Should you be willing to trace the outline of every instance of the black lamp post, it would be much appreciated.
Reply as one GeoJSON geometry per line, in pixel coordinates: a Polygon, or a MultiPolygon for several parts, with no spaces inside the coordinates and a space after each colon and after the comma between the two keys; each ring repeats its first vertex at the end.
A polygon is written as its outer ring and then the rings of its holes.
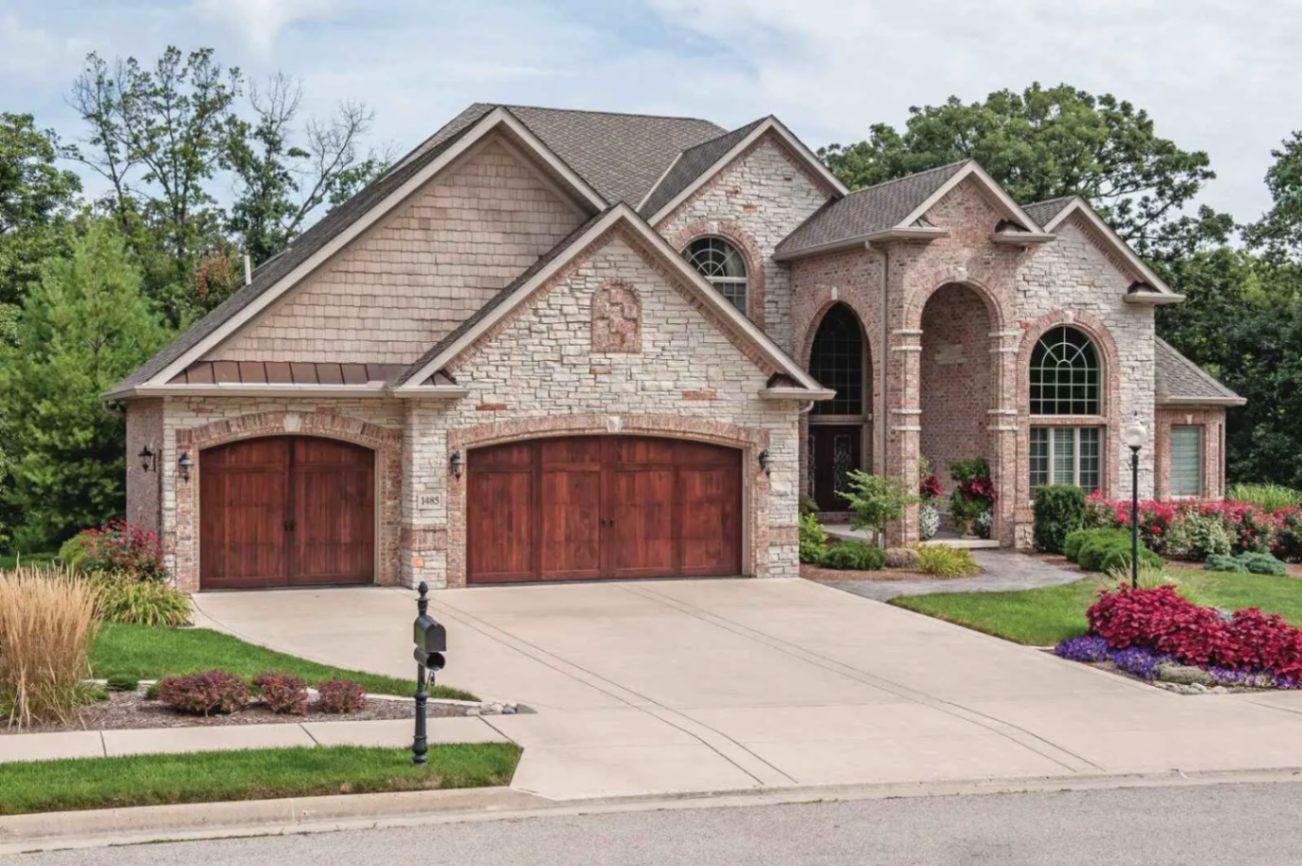
{"type": "Polygon", "coordinates": [[[1131,518],[1132,534],[1132,554],[1131,567],[1132,589],[1138,589],[1139,545],[1139,493],[1138,488],[1139,466],[1139,453],[1147,438],[1147,431],[1137,415],[1123,430],[1122,435],[1123,441],[1131,449],[1132,489],[1131,518]]]}

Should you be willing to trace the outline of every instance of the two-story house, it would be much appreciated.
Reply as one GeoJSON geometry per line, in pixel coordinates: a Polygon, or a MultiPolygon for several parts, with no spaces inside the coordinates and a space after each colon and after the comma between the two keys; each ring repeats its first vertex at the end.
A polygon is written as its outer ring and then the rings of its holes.
{"type": "MultiPolygon", "coordinates": [[[[1028,544],[1032,490],[1057,482],[1129,495],[1120,426],[1137,415],[1154,436],[1142,453],[1141,494],[1215,497],[1223,485],[1224,409],[1242,401],[1154,336],[1154,306],[1181,301],[1080,198],[1016,203],[974,162],[959,162],[852,193],[781,122],[769,116],[730,132],[705,120],[474,104],[257,270],[250,282],[105,396],[125,406],[129,436],[128,519],[159,530],[171,570],[182,589],[359,583],[447,586],[508,581],[710,575],[797,576],[797,500],[806,493],[834,512],[845,472],[858,467],[916,482],[921,454],[941,471],[958,458],[986,457],[999,494],[994,534],[1006,546],[1028,544]]],[[[892,530],[896,544],[917,539],[916,507],[892,530]]]]}

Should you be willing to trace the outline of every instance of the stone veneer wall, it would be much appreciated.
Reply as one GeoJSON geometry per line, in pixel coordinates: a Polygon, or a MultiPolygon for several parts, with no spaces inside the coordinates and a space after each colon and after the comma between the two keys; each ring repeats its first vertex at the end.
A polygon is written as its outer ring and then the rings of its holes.
{"type": "Polygon", "coordinates": [[[137,524],[162,536],[161,493],[164,406],[161,397],[131,401],[126,408],[126,493],[127,505],[126,518],[130,523],[137,524]],[[143,468],[138,455],[145,446],[155,453],[153,465],[148,471],[143,468]]]}
{"type": "Polygon", "coordinates": [[[1220,499],[1226,495],[1225,462],[1225,409],[1221,407],[1163,406],[1156,410],[1156,470],[1154,495],[1158,500],[1170,497],[1170,443],[1172,426],[1201,426],[1204,433],[1203,462],[1203,499],[1220,499]]]}
{"type": "Polygon", "coordinates": [[[340,399],[253,399],[232,397],[200,398],[166,398],[163,409],[162,451],[159,464],[162,489],[162,539],[166,564],[179,587],[190,592],[199,588],[199,519],[198,492],[203,470],[203,448],[241,439],[275,435],[314,435],[344,440],[372,448],[376,453],[377,584],[392,585],[398,583],[401,519],[401,451],[405,411],[400,401],[368,398],[340,399]],[[177,462],[182,451],[189,451],[194,462],[189,482],[178,479],[177,462]]]}
{"type": "Polygon", "coordinates": [[[555,245],[586,218],[521,155],[495,136],[464,156],[387,215],[263,313],[256,322],[211,351],[205,359],[393,363],[411,363],[555,245]]]}
{"type": "Polygon", "coordinates": [[[705,235],[718,235],[731,241],[746,255],[749,278],[748,315],[788,352],[792,352],[791,304],[792,296],[788,269],[772,260],[774,247],[828,200],[832,193],[823,180],[815,177],[774,135],[763,136],[655,227],[680,252],[692,240],[705,235]]]}
{"type": "Polygon", "coordinates": [[[745,571],[756,576],[798,576],[796,405],[761,400],[758,395],[771,371],[759,368],[735,340],[708,320],[709,314],[624,232],[606,234],[453,364],[453,372],[472,394],[452,404],[411,401],[403,503],[408,518],[403,532],[414,541],[403,566],[403,581],[455,586],[464,583],[465,479],[451,479],[447,470],[451,453],[457,450],[473,465],[474,446],[545,435],[624,433],[701,439],[744,449],[745,571]],[[615,283],[635,288],[641,304],[640,351],[600,351],[592,345],[593,293],[615,283]],[[758,470],[758,453],[767,447],[772,463],[769,478],[758,470]]]}

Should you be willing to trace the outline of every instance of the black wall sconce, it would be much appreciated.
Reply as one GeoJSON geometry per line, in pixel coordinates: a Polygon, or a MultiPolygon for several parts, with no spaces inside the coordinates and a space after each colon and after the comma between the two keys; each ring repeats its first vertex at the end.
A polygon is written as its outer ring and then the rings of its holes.
{"type": "Polygon", "coordinates": [[[151,472],[154,466],[156,454],[152,451],[148,445],[144,445],[138,455],[143,472],[151,472]]]}
{"type": "Polygon", "coordinates": [[[759,467],[766,477],[770,475],[770,458],[767,449],[762,449],[758,456],[758,461],[759,467]]]}
{"type": "Polygon", "coordinates": [[[460,479],[462,475],[464,463],[460,450],[455,450],[450,457],[450,468],[453,475],[456,479],[460,479]]]}
{"type": "Polygon", "coordinates": [[[182,480],[188,482],[190,478],[191,469],[193,465],[193,461],[188,451],[183,451],[178,460],[178,472],[182,480]]]}

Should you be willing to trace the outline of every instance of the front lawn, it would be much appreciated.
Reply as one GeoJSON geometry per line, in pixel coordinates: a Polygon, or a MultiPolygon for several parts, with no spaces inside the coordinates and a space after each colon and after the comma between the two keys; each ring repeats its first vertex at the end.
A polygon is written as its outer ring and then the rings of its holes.
{"type": "MultiPolygon", "coordinates": [[[[1098,575],[1092,575],[1070,584],[1007,592],[942,593],[894,598],[890,603],[1019,643],[1040,646],[1052,645],[1066,638],[1084,634],[1087,629],[1085,611],[1093,603],[1100,589],[1110,586],[1112,581],[1098,575]]],[[[1302,626],[1302,580],[1295,578],[1235,573],[1211,572],[1177,567],[1170,570],[1181,595],[1198,604],[1234,610],[1256,606],[1269,613],[1278,613],[1294,625],[1302,626]]]]}
{"type": "MultiPolygon", "coordinates": [[[[311,686],[328,679],[346,679],[360,683],[369,693],[410,696],[415,691],[414,679],[403,680],[352,670],[334,668],[254,645],[226,634],[203,628],[174,629],[148,626],[106,623],[91,647],[90,662],[94,676],[100,678],[121,675],[142,679],[152,679],[218,669],[247,678],[267,671],[294,674],[311,686]]],[[[473,695],[453,688],[437,686],[430,689],[430,697],[468,700],[477,700],[473,695]]]]}
{"type": "Polygon", "coordinates": [[[0,814],[9,814],[180,803],[243,800],[339,794],[494,786],[509,784],[520,755],[519,747],[505,743],[431,745],[426,768],[413,767],[408,749],[349,747],[310,747],[0,763],[0,814]]]}

